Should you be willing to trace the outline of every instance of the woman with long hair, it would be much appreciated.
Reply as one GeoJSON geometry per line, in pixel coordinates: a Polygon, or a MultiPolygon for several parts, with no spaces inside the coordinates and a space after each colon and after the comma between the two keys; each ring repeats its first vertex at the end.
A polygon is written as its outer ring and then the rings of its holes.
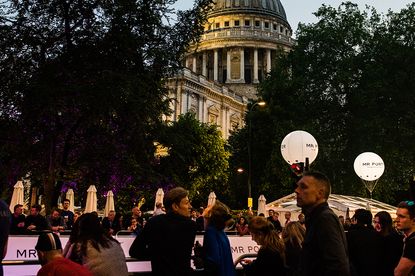
{"type": "Polygon", "coordinates": [[[295,222],[291,222],[286,225],[283,230],[282,235],[285,247],[285,252],[287,268],[287,275],[296,275],[301,251],[304,240],[305,234],[305,229],[300,222],[296,221],[295,222]]]}
{"type": "Polygon", "coordinates": [[[249,234],[248,224],[246,218],[242,216],[238,219],[236,226],[236,228],[238,235],[243,236],[249,234]]]}
{"type": "Polygon", "coordinates": [[[205,225],[205,230],[203,242],[203,246],[205,250],[204,266],[205,275],[224,276],[232,276],[236,275],[229,240],[224,230],[227,225],[232,218],[229,208],[224,204],[218,200],[216,200],[213,206],[209,207],[204,211],[205,225]]]}
{"type": "Polygon", "coordinates": [[[384,275],[394,275],[394,269],[399,262],[403,249],[403,236],[396,231],[393,226],[393,221],[391,216],[388,212],[384,211],[380,211],[374,216],[373,223],[374,229],[382,236],[384,245],[383,262],[384,270],[383,268],[384,275]]]}
{"type": "Polygon", "coordinates": [[[382,236],[386,236],[396,231],[393,226],[393,221],[391,216],[388,212],[384,211],[380,211],[374,216],[373,225],[376,231],[382,235],[382,236]]]}
{"type": "Polygon", "coordinates": [[[88,268],[94,275],[119,276],[128,275],[128,271],[125,260],[125,256],[119,242],[110,236],[106,234],[100,223],[98,216],[92,213],[88,213],[82,215],[78,220],[78,233],[72,237],[73,248],[72,249],[71,259],[81,260],[82,264],[88,268]]]}
{"type": "Polygon", "coordinates": [[[257,216],[252,218],[249,223],[249,230],[252,236],[252,238],[260,247],[256,260],[251,262],[247,260],[243,260],[242,263],[247,276],[254,275],[259,275],[263,276],[272,275],[286,275],[285,260],[284,244],[278,233],[274,228],[273,224],[264,217],[257,216]]]}

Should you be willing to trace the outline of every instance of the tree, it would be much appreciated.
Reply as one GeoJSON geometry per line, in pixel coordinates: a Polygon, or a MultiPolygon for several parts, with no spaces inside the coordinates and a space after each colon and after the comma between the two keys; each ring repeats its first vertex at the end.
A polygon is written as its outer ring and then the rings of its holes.
{"type": "Polygon", "coordinates": [[[189,189],[191,198],[194,206],[201,206],[206,205],[209,193],[214,190],[218,197],[225,198],[229,197],[230,188],[228,184],[228,165],[229,152],[225,150],[225,143],[216,125],[210,125],[202,123],[195,119],[194,114],[188,113],[180,116],[178,121],[173,123],[165,128],[165,133],[161,137],[160,143],[169,149],[169,155],[160,159],[159,172],[163,175],[167,182],[189,189]]]}
{"type": "Polygon", "coordinates": [[[292,76],[296,91],[301,101],[303,119],[306,115],[309,119],[300,125],[314,135],[319,144],[319,157],[316,161],[315,167],[320,168],[329,175],[334,183],[334,191],[338,193],[356,192],[360,185],[350,187],[350,184],[354,183],[351,172],[353,162],[356,152],[350,146],[350,139],[356,136],[354,130],[351,132],[349,121],[354,112],[349,109],[348,99],[359,85],[361,75],[365,60],[361,50],[366,42],[371,39],[372,35],[370,31],[371,26],[375,27],[379,18],[374,11],[372,22],[368,20],[368,13],[360,11],[356,4],[344,3],[337,9],[330,7],[323,6],[314,14],[320,19],[316,24],[301,27],[297,45],[292,53],[292,76]]]}
{"type": "MultiPolygon", "coordinates": [[[[249,170],[248,165],[248,145],[249,141],[248,124],[251,124],[251,132],[252,145],[251,158],[252,162],[251,173],[252,177],[251,181],[252,195],[255,205],[260,195],[263,194],[270,199],[277,198],[286,194],[292,186],[290,180],[289,170],[285,167],[285,169],[277,170],[275,168],[284,168],[284,161],[278,157],[280,154],[280,145],[275,138],[278,134],[278,129],[270,111],[269,101],[265,107],[254,109],[250,112],[246,113],[245,120],[248,123],[246,127],[233,133],[229,139],[229,149],[232,155],[230,159],[232,196],[231,206],[238,208],[247,208],[247,201],[242,199],[248,199],[248,186],[247,188],[249,170]],[[243,173],[237,172],[238,168],[243,168],[243,173]],[[275,165],[277,161],[278,165],[275,165]]],[[[250,110],[250,105],[247,109],[250,110]]]]}
{"type": "MultiPolygon", "coordinates": [[[[268,77],[260,86],[260,95],[267,103],[269,115],[255,125],[261,125],[264,131],[261,140],[255,140],[261,156],[267,161],[265,166],[257,168],[257,181],[277,185],[280,192],[289,187],[293,180],[288,177],[281,177],[276,180],[276,176],[288,175],[287,165],[283,162],[278,147],[285,135],[294,130],[302,129],[312,134],[319,144],[319,154],[312,168],[325,172],[333,182],[333,192],[357,195],[368,195],[353,170],[353,163],[358,154],[365,151],[377,152],[385,162],[386,170],[374,192],[374,197],[392,203],[404,194],[414,174],[414,166],[402,166],[415,162],[413,148],[408,144],[414,137],[415,133],[411,125],[414,119],[414,75],[411,69],[415,52],[414,39],[411,35],[415,18],[415,4],[410,5],[398,13],[390,12],[382,17],[373,9],[359,10],[357,6],[349,2],[341,5],[337,9],[323,5],[315,14],[319,18],[315,24],[300,25],[297,35],[297,44],[291,52],[277,55],[274,68],[268,77]]],[[[268,190],[270,194],[275,195],[279,193],[268,190]]]]}
{"type": "Polygon", "coordinates": [[[0,76],[1,118],[13,127],[5,129],[6,137],[11,137],[10,132],[17,126],[21,136],[9,150],[8,156],[25,157],[18,160],[11,158],[2,159],[11,166],[18,163],[13,169],[15,178],[30,172],[32,179],[44,188],[47,208],[56,204],[57,198],[65,182],[77,181],[79,190],[85,190],[90,183],[97,184],[101,193],[109,189],[118,190],[133,184],[138,187],[152,179],[154,152],[153,141],[157,140],[162,114],[168,114],[167,95],[163,80],[176,68],[180,66],[180,58],[191,41],[200,34],[207,7],[210,1],[204,0],[197,1],[193,10],[179,13],[177,24],[167,24],[172,12],[170,5],[176,1],[129,0],[114,2],[93,0],[87,1],[6,1],[1,4],[0,24],[1,42],[0,76]]]}

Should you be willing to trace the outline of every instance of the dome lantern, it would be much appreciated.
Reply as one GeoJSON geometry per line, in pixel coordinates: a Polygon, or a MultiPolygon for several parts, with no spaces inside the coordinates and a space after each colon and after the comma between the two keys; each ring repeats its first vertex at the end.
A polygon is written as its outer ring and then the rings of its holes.
{"type": "Polygon", "coordinates": [[[279,0],[215,0],[213,8],[209,14],[209,17],[231,14],[240,13],[245,13],[261,15],[272,16],[284,21],[288,24],[286,14],[283,6],[279,0]]]}

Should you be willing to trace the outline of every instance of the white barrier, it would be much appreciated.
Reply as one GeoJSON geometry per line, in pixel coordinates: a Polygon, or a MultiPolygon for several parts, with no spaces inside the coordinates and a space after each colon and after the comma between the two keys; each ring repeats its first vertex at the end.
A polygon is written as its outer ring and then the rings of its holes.
{"type": "MultiPolygon", "coordinates": [[[[35,246],[37,242],[38,236],[34,235],[28,236],[9,236],[8,249],[4,261],[17,261],[38,260],[35,246]]],[[[257,253],[260,247],[252,240],[250,235],[246,236],[233,236],[228,236],[230,242],[232,255],[234,261],[243,254],[257,253]]],[[[5,275],[11,275],[15,276],[20,275],[35,275],[40,268],[40,265],[5,265],[4,267],[5,275]]],[[[151,271],[151,266],[150,262],[138,261],[133,262],[127,262],[129,272],[147,272],[151,271]]],[[[129,249],[134,240],[135,236],[118,236],[116,238],[120,243],[126,257],[129,258],[129,249]]],[[[62,236],[60,237],[63,248],[70,237],[68,236],[62,236]]],[[[197,235],[196,240],[203,244],[203,235],[197,235]]]]}
{"type": "MultiPolygon", "coordinates": [[[[38,260],[36,251],[35,246],[37,242],[38,236],[34,235],[28,236],[9,236],[8,248],[7,253],[4,260],[38,260]]],[[[131,245],[134,240],[134,236],[122,236],[116,238],[120,243],[126,257],[129,257],[129,249],[131,245]]],[[[60,236],[61,243],[64,248],[70,236],[60,236]]]]}

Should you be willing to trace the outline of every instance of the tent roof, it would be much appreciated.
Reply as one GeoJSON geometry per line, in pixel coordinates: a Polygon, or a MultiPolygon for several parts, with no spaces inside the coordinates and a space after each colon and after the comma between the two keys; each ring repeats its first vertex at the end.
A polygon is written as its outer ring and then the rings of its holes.
{"type": "MultiPolygon", "coordinates": [[[[380,211],[386,211],[390,213],[392,217],[396,217],[396,210],[397,208],[391,205],[372,199],[354,196],[331,194],[328,200],[329,207],[338,215],[343,214],[345,216],[348,208],[351,217],[355,210],[361,208],[366,209],[370,209],[373,215],[380,211]]],[[[286,196],[269,203],[266,205],[266,209],[273,209],[276,211],[284,212],[285,211],[297,212],[301,212],[301,208],[296,205],[296,197],[295,192],[291,194],[286,196]]]]}

